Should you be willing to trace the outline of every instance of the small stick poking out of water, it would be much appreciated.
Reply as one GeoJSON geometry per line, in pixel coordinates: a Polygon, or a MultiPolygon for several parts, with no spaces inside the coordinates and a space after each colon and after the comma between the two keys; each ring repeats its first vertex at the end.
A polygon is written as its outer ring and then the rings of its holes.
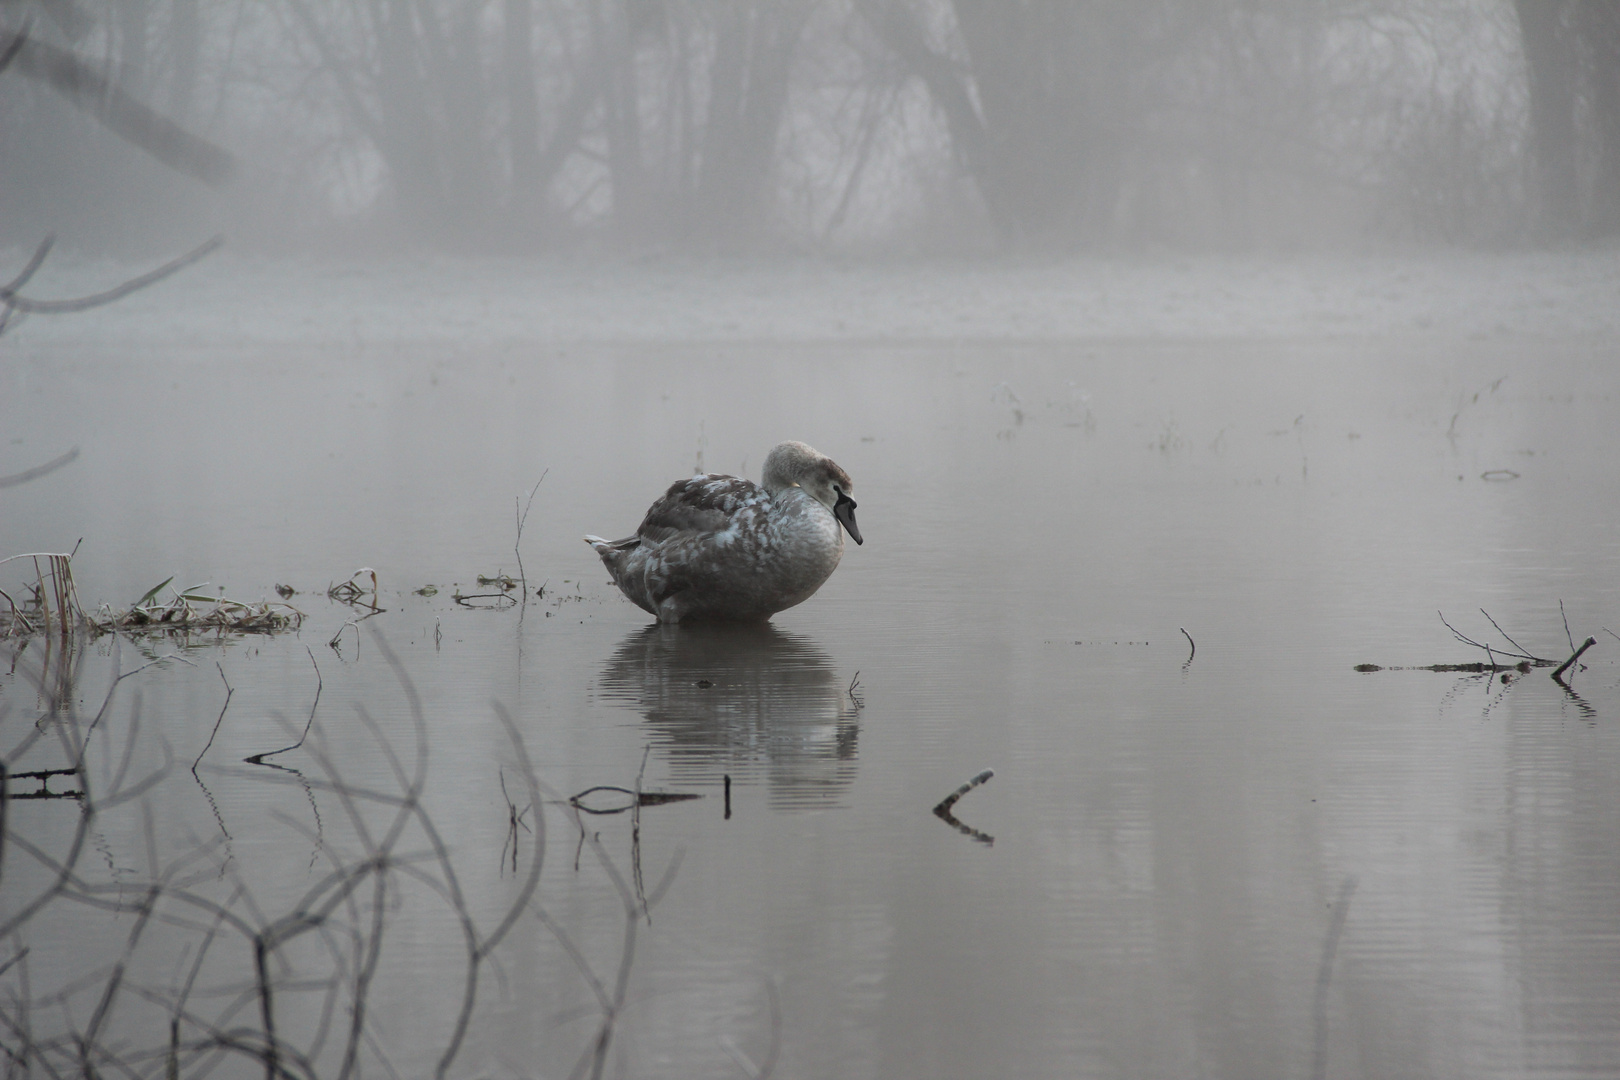
{"type": "Polygon", "coordinates": [[[1196,644],[1188,632],[1183,628],[1179,628],[1181,633],[1186,637],[1189,642],[1190,650],[1189,655],[1183,666],[1184,671],[1192,661],[1196,652],[1196,644]]]}
{"type": "Polygon", "coordinates": [[[935,813],[948,813],[957,801],[974,788],[982,784],[994,776],[994,772],[990,769],[985,769],[940,802],[935,808],[935,813]]]}
{"type": "Polygon", "coordinates": [[[994,838],[959,821],[952,813],[953,805],[968,792],[992,778],[995,773],[990,769],[985,769],[957,789],[933,808],[934,814],[961,832],[988,845],[994,843],[994,838]]]}
{"type": "Polygon", "coordinates": [[[1562,674],[1576,663],[1586,650],[1596,644],[1595,638],[1589,636],[1578,649],[1551,674],[1552,679],[1562,682],[1562,674]]]}

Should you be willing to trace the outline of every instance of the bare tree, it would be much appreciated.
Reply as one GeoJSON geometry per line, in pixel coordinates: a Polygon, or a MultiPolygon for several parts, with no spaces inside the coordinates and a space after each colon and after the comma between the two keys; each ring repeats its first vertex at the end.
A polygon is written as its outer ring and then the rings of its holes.
{"type": "Polygon", "coordinates": [[[1517,0],[1516,5],[1530,90],[1531,124],[1538,178],[1543,230],[1551,236],[1620,232],[1620,11],[1614,4],[1573,2],[1569,0],[1517,0]]]}
{"type": "MultiPolygon", "coordinates": [[[[1365,229],[1461,242],[1520,236],[1534,177],[1543,221],[1568,233],[1620,229],[1620,6],[1571,0],[1485,5],[1452,0],[1332,0],[1316,5],[1213,5],[1193,0],[545,0],[220,0],[137,0],[109,7],[56,0],[0,0],[0,111],[49,126],[51,117],[17,86],[48,86],[161,160],[218,184],[230,160],[186,131],[230,128],[256,149],[254,203],[276,237],[339,220],[452,247],[537,247],[583,240],[725,249],[880,238],[933,218],[974,237],[992,231],[1011,247],[1060,249],[1137,242],[1241,244],[1334,237],[1365,229]]],[[[17,210],[42,173],[13,150],[1,160],[0,209],[17,210]]],[[[0,145],[9,151],[23,125],[0,122],[0,145]]]]}

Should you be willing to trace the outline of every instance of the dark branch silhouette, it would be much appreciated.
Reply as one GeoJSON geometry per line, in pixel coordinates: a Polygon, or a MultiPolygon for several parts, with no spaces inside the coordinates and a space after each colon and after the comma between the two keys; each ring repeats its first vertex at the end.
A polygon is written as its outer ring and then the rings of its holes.
{"type": "Polygon", "coordinates": [[[29,36],[25,29],[12,35],[0,49],[0,58],[21,74],[51,87],[76,107],[92,115],[108,129],[168,167],[215,187],[221,187],[233,177],[237,163],[227,151],[192,133],[133,97],[74,53],[29,36]]]}

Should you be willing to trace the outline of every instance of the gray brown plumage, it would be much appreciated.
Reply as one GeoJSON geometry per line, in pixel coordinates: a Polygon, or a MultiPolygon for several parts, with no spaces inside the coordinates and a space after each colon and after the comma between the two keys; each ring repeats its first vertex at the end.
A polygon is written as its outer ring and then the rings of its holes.
{"type": "Polygon", "coordinates": [[[635,535],[616,541],[586,536],[623,594],[664,623],[696,619],[762,620],[808,599],[828,579],[842,557],[844,531],[861,544],[849,475],[829,458],[801,442],[785,442],[774,448],[766,459],[760,485],[735,476],[708,473],[675,483],[650,508],[635,535]]]}

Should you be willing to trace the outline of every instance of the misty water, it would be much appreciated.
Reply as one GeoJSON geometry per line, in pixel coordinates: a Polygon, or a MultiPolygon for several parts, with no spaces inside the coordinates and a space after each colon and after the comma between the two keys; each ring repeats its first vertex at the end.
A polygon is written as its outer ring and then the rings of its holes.
{"type": "MultiPolygon", "coordinates": [[[[70,742],[30,736],[38,723],[85,731],[124,672],[86,746],[86,777],[105,791],[161,779],[95,817],[77,873],[104,903],[47,903],[8,942],[7,993],[37,1040],[85,1029],[121,956],[132,987],[103,1022],[134,1055],[169,1040],[165,1009],[206,951],[188,1008],[225,1028],[257,1025],[251,950],[204,911],[170,904],[133,945],[137,905],[155,874],[262,927],[287,914],[336,866],[362,860],[392,809],[363,799],[353,810],[324,781],[393,794],[423,764],[422,800],[479,932],[494,930],[544,848],[538,891],[485,963],[455,1076],[566,1076],[590,1055],[622,969],[628,981],[604,1062],[605,1075],[843,1077],[1600,1077],[1620,1072],[1620,666],[1620,411],[1611,337],[1399,333],[1364,337],[575,341],[229,344],[227,337],[125,348],[114,313],[80,338],[18,335],[0,345],[0,474],[80,448],[76,462],[0,494],[0,555],[70,549],[81,602],[126,606],[162,580],[257,601],[290,584],[303,630],[271,636],[95,639],[65,657],[39,640],[0,655],[0,733],[11,772],[63,767],[70,742]],[[766,450],[789,437],[813,443],[852,474],[864,539],[816,596],[761,628],[658,627],[617,593],[581,535],[627,536],[657,493],[695,468],[757,477],[766,450]],[[1562,686],[1543,668],[1501,674],[1387,669],[1488,659],[1444,627],[1508,648],[1481,610],[1534,655],[1563,660],[1589,634],[1599,640],[1562,686]],[[702,796],[615,814],[576,813],[565,800],[594,786],[702,796]],[[517,516],[537,481],[520,548],[527,601],[500,603],[477,575],[518,574],[517,516]],[[324,595],[362,566],[376,570],[378,615],[324,595]],[[931,808],[984,769],[995,775],[953,805],[959,830],[931,808]],[[243,760],[295,741],[314,711],[309,745],[258,767],[243,760]],[[617,875],[639,905],[631,954],[617,875]],[[514,732],[544,793],[532,808],[514,732]],[[71,685],[71,710],[48,714],[49,689],[71,685]]],[[[383,930],[367,998],[364,1073],[430,1074],[462,1007],[468,948],[427,833],[411,824],[387,889],[340,905],[333,925],[383,930]]],[[[278,970],[280,1036],[318,1051],[319,1072],[336,1074],[351,1014],[300,983],[368,963],[349,929],[289,944],[278,970]]],[[[64,859],[80,817],[74,800],[12,801],[6,828],[34,850],[64,859]]],[[[55,880],[46,863],[10,845],[0,899],[8,918],[55,880]]],[[[229,1057],[224,1074],[263,1071],[251,1058],[229,1057]]]]}

